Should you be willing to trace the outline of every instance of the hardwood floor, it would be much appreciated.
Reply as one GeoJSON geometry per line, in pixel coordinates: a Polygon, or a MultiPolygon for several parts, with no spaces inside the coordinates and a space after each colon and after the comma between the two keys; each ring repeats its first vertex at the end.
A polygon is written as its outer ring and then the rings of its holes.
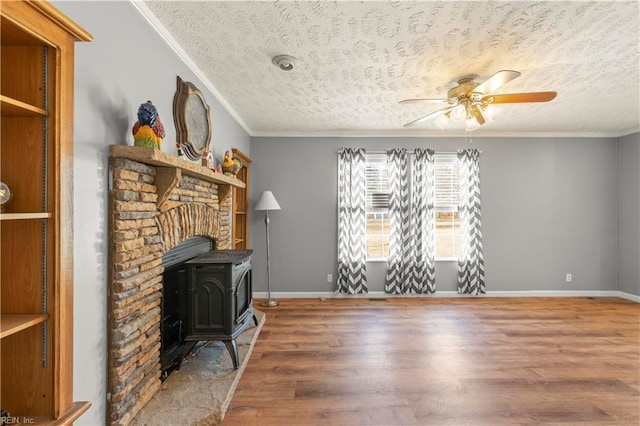
{"type": "Polygon", "coordinates": [[[386,300],[354,299],[286,299],[276,308],[257,308],[266,312],[266,322],[225,417],[224,425],[465,425],[578,424],[640,425],[640,304],[618,298],[456,298],[391,299],[386,300]]]}

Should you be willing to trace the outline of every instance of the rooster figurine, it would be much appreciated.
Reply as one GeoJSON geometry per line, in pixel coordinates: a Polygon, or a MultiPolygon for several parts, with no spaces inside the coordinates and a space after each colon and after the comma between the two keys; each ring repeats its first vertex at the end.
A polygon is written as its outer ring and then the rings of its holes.
{"type": "Polygon", "coordinates": [[[225,175],[230,176],[236,176],[236,175],[242,167],[242,163],[240,159],[236,157],[232,157],[228,150],[227,152],[226,150],[222,164],[222,170],[225,175]]]}
{"type": "Polygon", "coordinates": [[[164,127],[161,121],[156,108],[149,100],[147,102],[140,105],[137,113],[138,121],[133,125],[132,132],[134,139],[134,146],[146,147],[156,149],[160,149],[160,145],[165,135],[164,127]]]}

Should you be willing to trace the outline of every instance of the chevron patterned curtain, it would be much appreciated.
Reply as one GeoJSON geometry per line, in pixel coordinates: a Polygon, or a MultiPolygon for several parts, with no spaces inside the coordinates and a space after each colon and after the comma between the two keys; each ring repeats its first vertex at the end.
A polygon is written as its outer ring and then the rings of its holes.
{"type": "Polygon", "coordinates": [[[435,191],[435,177],[434,150],[416,149],[413,160],[412,181],[411,225],[410,229],[411,265],[411,283],[410,292],[419,294],[434,293],[436,289],[435,282],[435,220],[434,213],[435,191]]]}
{"type": "Polygon", "coordinates": [[[386,293],[401,294],[413,293],[420,294],[435,292],[435,263],[434,194],[435,184],[433,151],[417,149],[412,161],[412,182],[409,186],[408,171],[410,158],[405,149],[395,149],[387,152],[390,187],[389,214],[390,237],[385,286],[386,293]]]}
{"type": "Polygon", "coordinates": [[[485,287],[484,266],[481,221],[481,209],[479,163],[480,152],[476,149],[458,150],[459,176],[459,190],[460,194],[459,205],[461,236],[461,251],[458,260],[458,292],[462,294],[485,294],[485,287]]]}
{"type": "Polygon", "coordinates": [[[337,292],[353,294],[368,292],[366,280],[366,182],[365,149],[357,149],[345,148],[338,151],[338,263],[337,292]]]}
{"type": "Polygon", "coordinates": [[[387,152],[387,162],[389,177],[389,203],[388,207],[389,227],[389,255],[387,261],[387,267],[385,283],[385,289],[386,293],[401,294],[407,293],[410,283],[411,266],[409,261],[410,251],[409,239],[411,235],[409,228],[410,224],[410,195],[408,181],[408,162],[406,149],[393,149],[387,152]]]}

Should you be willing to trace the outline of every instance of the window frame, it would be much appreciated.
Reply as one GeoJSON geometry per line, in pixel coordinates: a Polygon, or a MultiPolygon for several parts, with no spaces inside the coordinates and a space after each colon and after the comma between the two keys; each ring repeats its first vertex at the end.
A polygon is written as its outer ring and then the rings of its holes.
{"type": "MultiPolygon", "coordinates": [[[[388,222],[388,197],[386,203],[386,207],[381,207],[379,199],[377,204],[370,196],[369,173],[368,164],[387,164],[387,158],[386,153],[379,153],[366,153],[365,166],[366,170],[367,204],[365,210],[367,221],[370,214],[382,214],[387,215],[388,222]]],[[[458,199],[454,200],[452,195],[448,195],[448,203],[444,202],[446,199],[443,195],[439,203],[438,198],[438,194],[436,194],[436,200],[434,206],[434,236],[437,231],[435,228],[436,224],[435,214],[438,212],[448,212],[459,213],[458,203],[458,199]]],[[[438,164],[452,164],[458,167],[457,153],[453,152],[436,152],[434,155],[434,176],[437,170],[438,164]]],[[[366,235],[367,255],[366,262],[386,262],[388,258],[388,252],[386,256],[369,256],[369,237],[371,234],[367,230],[366,235]]],[[[457,261],[459,256],[443,257],[436,256],[435,261],[440,262],[457,261]]],[[[451,180],[449,185],[453,185],[458,186],[457,180],[451,180]]],[[[412,185],[411,172],[409,169],[409,181],[412,185]]],[[[412,151],[408,155],[415,155],[412,151]]],[[[383,248],[385,242],[382,240],[383,248]]],[[[459,198],[459,189],[457,189],[458,195],[459,198]]],[[[386,190],[389,191],[388,184],[386,190]]],[[[380,190],[385,191],[381,187],[380,190]]],[[[435,250],[437,254],[437,246],[435,250]]]]}
{"type": "MultiPolygon", "coordinates": [[[[383,223],[388,223],[388,198],[390,192],[388,182],[388,172],[387,157],[386,153],[366,153],[365,159],[366,179],[366,202],[365,213],[368,226],[368,218],[370,214],[381,214],[386,216],[386,221],[383,217],[383,223]],[[374,185],[370,185],[370,177],[369,168],[371,164],[382,165],[379,169],[386,169],[386,181],[386,185],[380,185],[385,179],[381,176],[377,178],[376,182],[378,183],[377,194],[384,194],[386,191],[386,201],[379,197],[375,198],[371,196],[370,191],[374,185]]],[[[370,234],[367,228],[366,237],[367,262],[386,262],[388,258],[388,250],[386,257],[384,254],[384,237],[379,238],[383,248],[382,251],[383,256],[369,256],[369,240],[370,234]]],[[[388,228],[386,234],[374,234],[377,235],[386,235],[388,240],[391,236],[388,228]]]]}
{"type": "MultiPolygon", "coordinates": [[[[440,183],[441,187],[438,187],[437,177],[438,167],[444,165],[453,165],[459,174],[459,169],[457,153],[441,152],[434,154],[434,172],[436,175],[436,190],[434,206],[434,216],[437,213],[458,213],[459,218],[459,196],[460,194],[457,174],[454,179],[450,179],[449,184],[451,192],[447,195],[442,194],[442,187],[447,185],[440,183]],[[454,201],[453,191],[454,186],[457,193],[454,201]],[[440,194],[437,193],[440,189],[440,194]]],[[[459,256],[438,257],[437,254],[438,249],[436,245],[435,250],[436,254],[435,261],[457,261],[459,256]]],[[[436,217],[434,217],[434,227],[436,226],[436,217]]],[[[457,238],[461,238],[460,231],[457,238]]],[[[434,235],[438,231],[434,229],[434,235]]],[[[458,247],[460,250],[460,243],[458,247]]]]}

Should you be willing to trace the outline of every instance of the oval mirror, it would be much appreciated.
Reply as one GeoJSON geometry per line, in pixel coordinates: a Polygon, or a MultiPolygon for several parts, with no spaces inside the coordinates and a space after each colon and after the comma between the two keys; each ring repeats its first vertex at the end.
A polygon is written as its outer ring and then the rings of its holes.
{"type": "Polygon", "coordinates": [[[192,83],[183,81],[178,75],[177,80],[177,90],[174,99],[174,119],[176,130],[177,141],[180,145],[185,156],[191,160],[196,160],[200,159],[203,153],[209,150],[211,135],[210,109],[205,100],[202,92],[195,87],[192,83]]]}

